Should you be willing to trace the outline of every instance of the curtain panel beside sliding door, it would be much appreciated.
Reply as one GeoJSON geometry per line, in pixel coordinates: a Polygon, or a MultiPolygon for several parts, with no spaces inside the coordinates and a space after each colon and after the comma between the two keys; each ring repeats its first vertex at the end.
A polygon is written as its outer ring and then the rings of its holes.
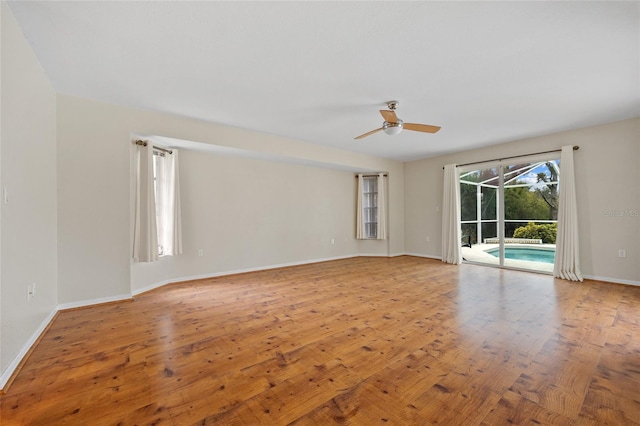
{"type": "Polygon", "coordinates": [[[578,218],[575,183],[573,153],[574,149],[573,146],[564,146],[561,151],[560,166],[559,200],[558,217],[558,229],[556,245],[556,255],[553,276],[560,278],[575,281],[583,281],[579,263],[579,249],[578,218]]]}
{"type": "Polygon", "coordinates": [[[461,244],[460,205],[460,187],[458,170],[455,164],[445,165],[444,172],[443,207],[442,226],[442,261],[446,263],[455,264],[462,264],[461,244]]]}

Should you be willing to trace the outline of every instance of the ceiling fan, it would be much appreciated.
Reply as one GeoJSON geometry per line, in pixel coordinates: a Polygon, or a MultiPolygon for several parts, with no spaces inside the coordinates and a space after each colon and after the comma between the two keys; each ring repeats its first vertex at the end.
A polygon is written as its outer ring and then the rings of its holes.
{"type": "Polygon", "coordinates": [[[441,127],[432,125],[409,123],[405,123],[397,117],[395,111],[400,102],[393,100],[395,101],[388,101],[387,104],[389,110],[380,110],[380,113],[384,119],[384,121],[381,128],[376,129],[356,137],[353,139],[361,139],[382,130],[389,135],[395,135],[401,132],[403,129],[428,133],[435,133],[440,130],[441,127]]]}

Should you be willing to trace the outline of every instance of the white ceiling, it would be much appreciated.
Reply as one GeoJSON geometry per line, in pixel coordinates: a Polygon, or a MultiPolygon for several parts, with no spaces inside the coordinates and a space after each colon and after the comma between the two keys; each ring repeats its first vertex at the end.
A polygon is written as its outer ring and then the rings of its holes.
{"type": "Polygon", "coordinates": [[[640,116],[640,2],[210,2],[47,2],[13,1],[8,3],[57,92],[180,115],[399,160],[410,160],[640,116]],[[407,122],[440,125],[443,129],[436,135],[405,131],[394,137],[381,132],[357,142],[352,138],[382,125],[378,111],[392,98],[400,101],[398,116],[407,122]]]}

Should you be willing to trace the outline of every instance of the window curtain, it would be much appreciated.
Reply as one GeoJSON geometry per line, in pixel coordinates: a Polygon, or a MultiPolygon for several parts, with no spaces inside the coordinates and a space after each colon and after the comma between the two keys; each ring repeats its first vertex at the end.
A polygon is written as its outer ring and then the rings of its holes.
{"type": "Polygon", "coordinates": [[[384,173],[380,173],[377,178],[378,193],[377,202],[377,239],[382,240],[387,238],[386,230],[387,232],[386,195],[386,189],[384,177],[384,173]]]}
{"type": "Polygon", "coordinates": [[[182,239],[181,216],[180,194],[179,183],[179,155],[178,150],[172,148],[172,153],[157,157],[156,180],[158,187],[157,192],[158,198],[156,201],[157,209],[158,243],[162,250],[162,255],[175,255],[182,254],[182,239]]]}
{"type": "Polygon", "coordinates": [[[443,206],[442,227],[442,261],[446,263],[455,264],[460,264],[462,261],[461,248],[461,226],[459,221],[460,215],[460,186],[457,168],[455,164],[445,165],[444,172],[443,206]]]}
{"type": "Polygon", "coordinates": [[[159,256],[158,249],[155,194],[154,183],[153,163],[154,159],[153,152],[153,146],[147,143],[147,146],[137,145],[136,162],[136,186],[134,232],[133,256],[134,262],[152,262],[158,260],[159,256]]]}
{"type": "Polygon", "coordinates": [[[357,193],[357,205],[356,228],[356,239],[366,239],[365,224],[363,208],[364,184],[364,179],[362,174],[358,174],[357,193]]]}
{"type": "Polygon", "coordinates": [[[560,168],[559,198],[558,217],[558,227],[556,245],[556,254],[553,273],[554,277],[575,281],[584,281],[579,266],[579,254],[578,221],[574,171],[573,152],[573,146],[563,146],[561,151],[560,168]]]}

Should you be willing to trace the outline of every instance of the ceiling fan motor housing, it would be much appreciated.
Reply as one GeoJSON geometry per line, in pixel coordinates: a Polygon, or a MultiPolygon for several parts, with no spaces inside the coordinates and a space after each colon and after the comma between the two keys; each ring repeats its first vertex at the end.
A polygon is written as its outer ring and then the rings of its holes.
{"type": "Polygon", "coordinates": [[[397,119],[397,122],[393,123],[388,122],[384,120],[382,128],[385,133],[389,135],[394,135],[398,134],[402,131],[403,127],[403,122],[401,119],[397,119]]]}

